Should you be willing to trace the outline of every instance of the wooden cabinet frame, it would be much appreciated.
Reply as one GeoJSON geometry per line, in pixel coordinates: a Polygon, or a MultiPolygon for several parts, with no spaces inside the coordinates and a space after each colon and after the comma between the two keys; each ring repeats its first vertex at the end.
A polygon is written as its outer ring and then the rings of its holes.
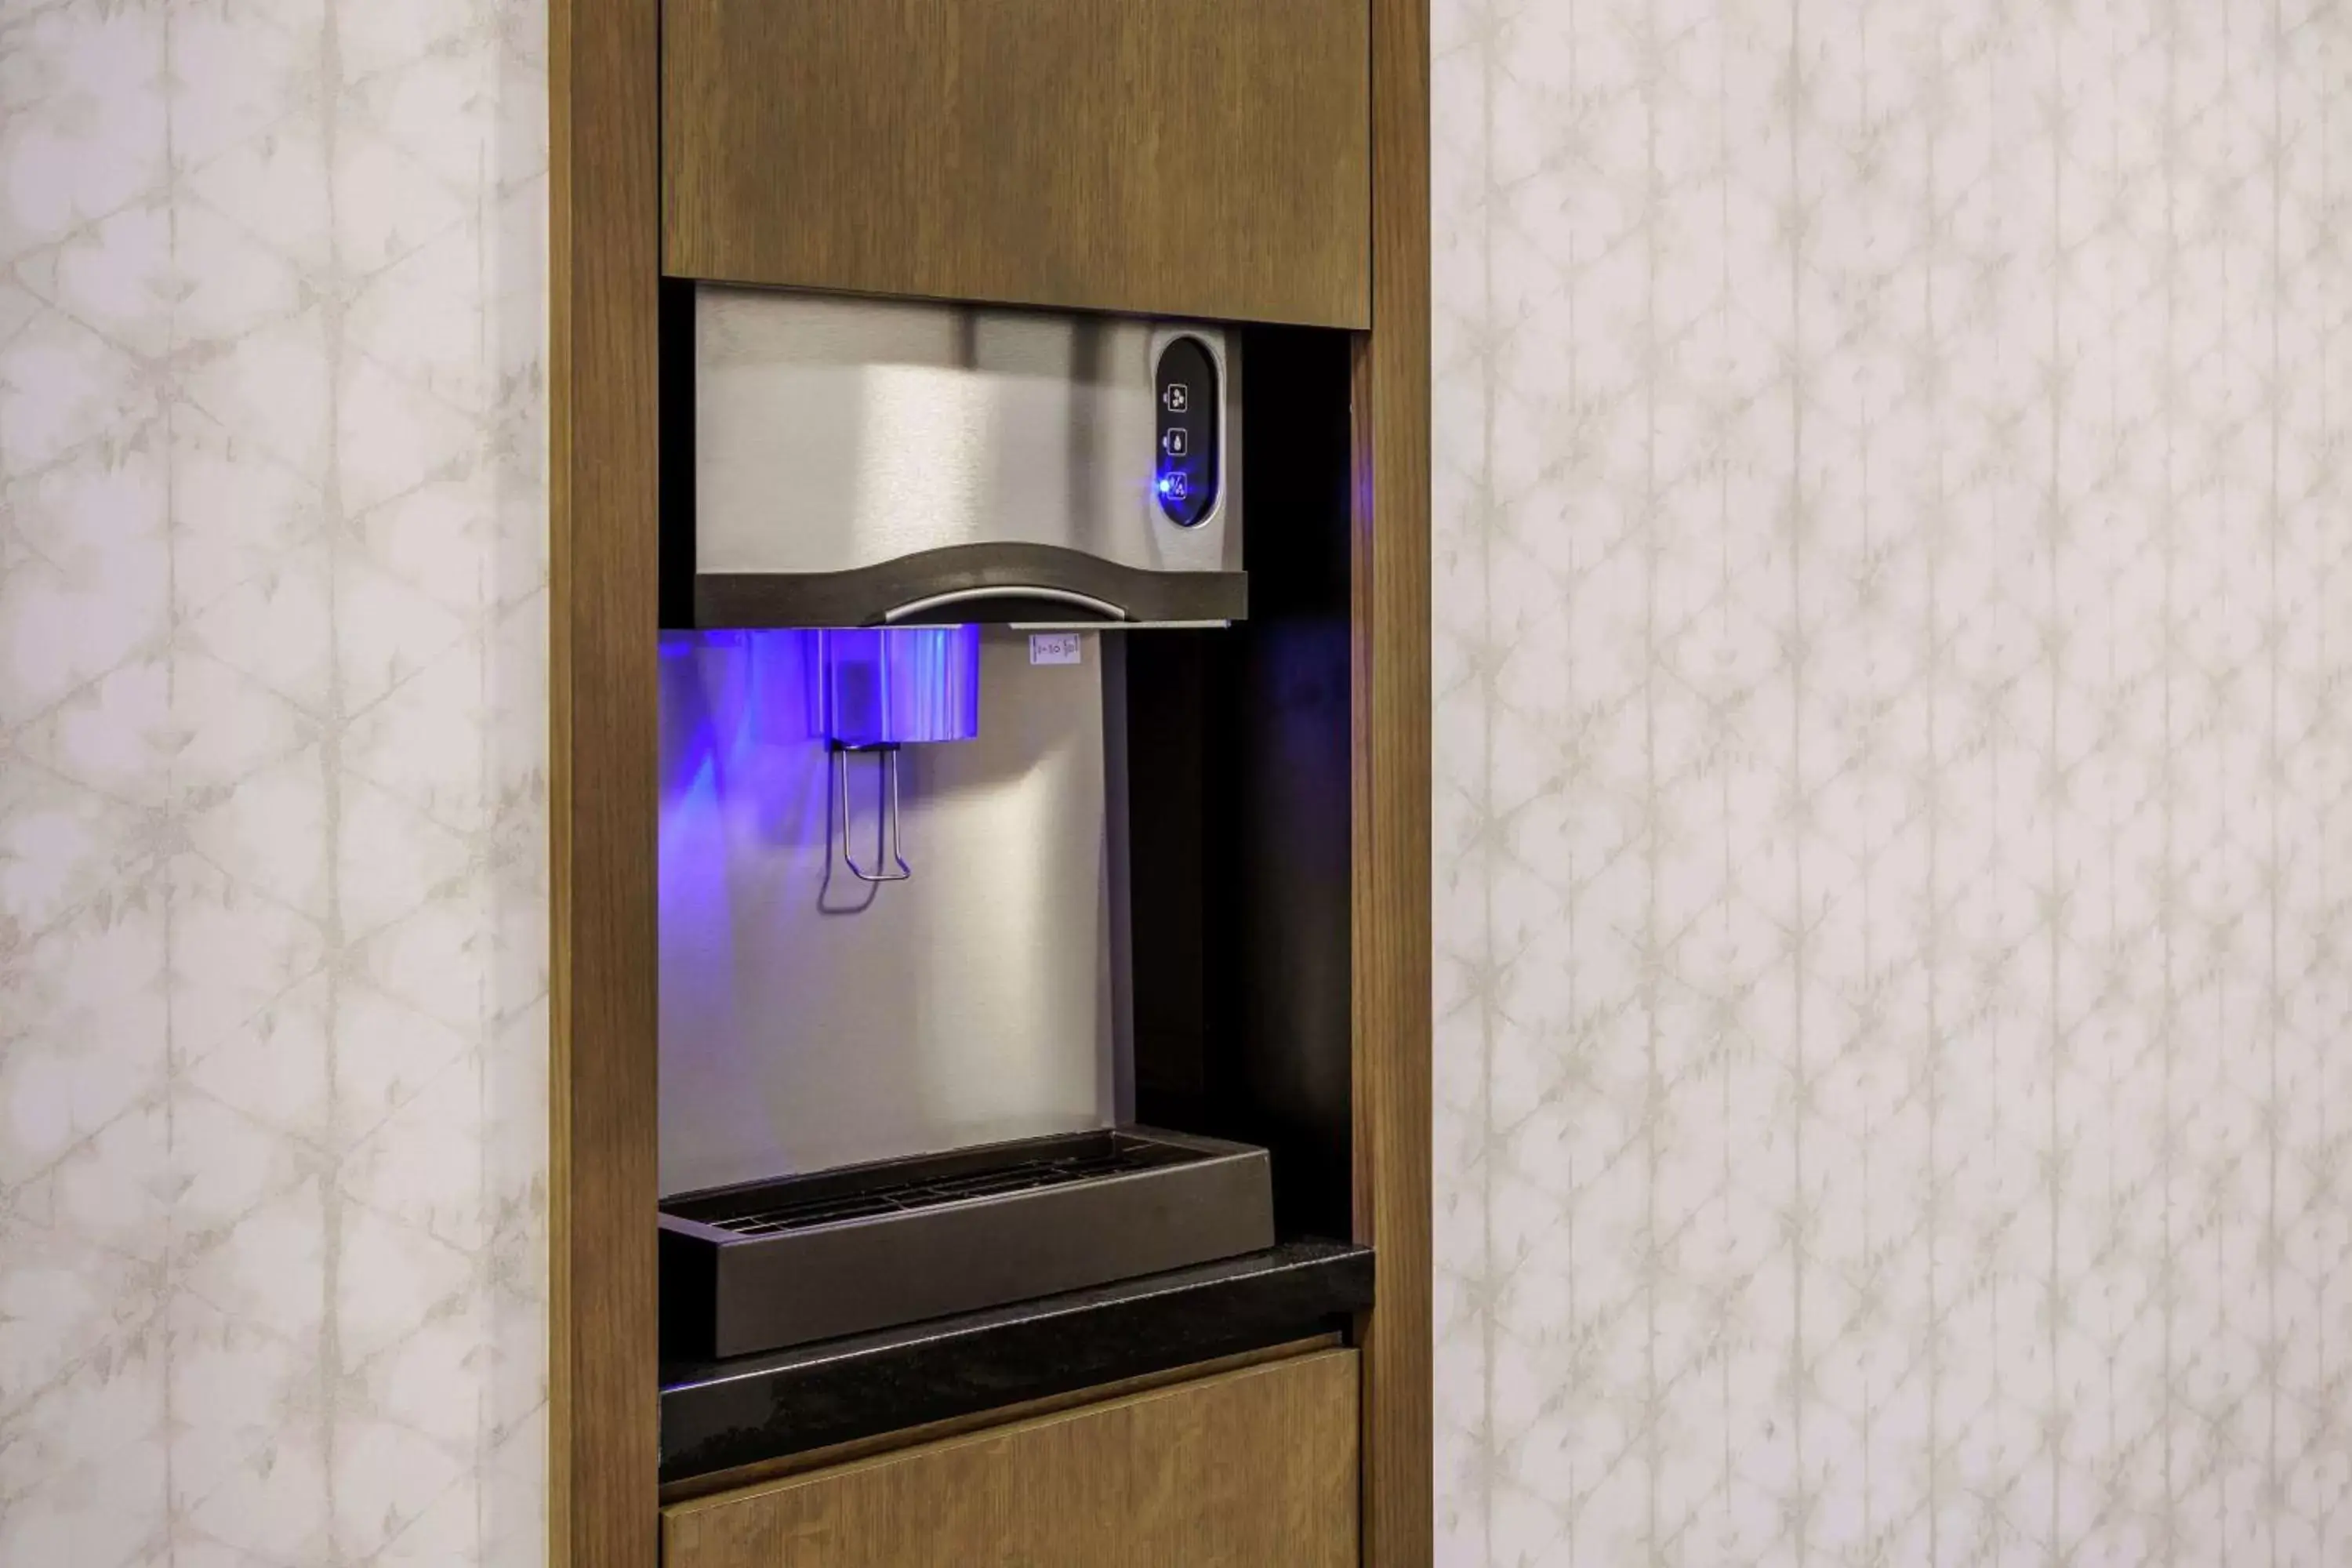
{"type": "Polygon", "coordinates": [[[924,298],[970,298],[1066,310],[1120,310],[1143,298],[1156,315],[1363,329],[1369,319],[1367,0],[1022,0],[1016,6],[960,0],[869,0],[856,6],[734,0],[670,0],[663,64],[665,264],[679,277],[924,298]]]}
{"type": "Polygon", "coordinates": [[[1354,1123],[1356,1237],[1376,1247],[1376,1305],[1358,1329],[1364,1359],[1361,1537],[1366,1568],[1421,1568],[1433,1560],[1432,1323],[1431,549],[1429,0],[1371,0],[1372,331],[1359,337],[1354,372],[1356,525],[1352,552],[1354,1123]]]}
{"type": "MultiPolygon", "coordinates": [[[[656,1213],[658,283],[661,263],[658,0],[554,0],[551,6],[551,979],[550,1561],[562,1568],[654,1568],[658,1554],[656,1213]]],[[[1378,1306],[1358,1326],[1362,1352],[1363,1559],[1372,1568],[1415,1568],[1431,1562],[1428,0],[1371,0],[1372,329],[1356,338],[1352,597],[1355,1233],[1378,1249],[1378,1306]]]]}
{"type": "Polygon", "coordinates": [[[675,1505],[665,1511],[664,1538],[667,1568],[782,1568],[782,1563],[848,1560],[866,1565],[976,1563],[1280,1564],[1282,1568],[1348,1568],[1360,1559],[1360,1352],[1333,1348],[1270,1360],[1246,1368],[1089,1401],[1036,1417],[1011,1420],[675,1505]]]}

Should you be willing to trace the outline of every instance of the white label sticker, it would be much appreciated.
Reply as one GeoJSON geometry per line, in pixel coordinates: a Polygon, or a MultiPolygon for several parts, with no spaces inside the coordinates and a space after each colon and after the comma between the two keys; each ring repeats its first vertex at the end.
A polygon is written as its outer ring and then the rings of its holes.
{"type": "Polygon", "coordinates": [[[1033,666],[1057,665],[1076,665],[1082,663],[1083,634],[1076,631],[1033,633],[1030,637],[1030,661],[1033,666]]]}

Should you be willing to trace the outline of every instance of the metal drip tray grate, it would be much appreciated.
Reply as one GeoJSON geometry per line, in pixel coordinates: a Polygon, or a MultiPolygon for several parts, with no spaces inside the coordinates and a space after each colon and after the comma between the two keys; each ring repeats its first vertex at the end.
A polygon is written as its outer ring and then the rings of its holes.
{"type": "Polygon", "coordinates": [[[663,1338],[668,1357],[730,1356],[945,1315],[1260,1250],[1274,1244],[1267,1155],[1251,1146],[1137,1128],[1026,1141],[684,1195],[662,1204],[663,1338]]]}
{"type": "Polygon", "coordinates": [[[1181,1151],[1130,1139],[1109,1142],[1108,1147],[1020,1161],[1001,1167],[956,1175],[905,1181],[839,1196],[806,1198],[709,1223],[739,1236],[767,1235],[881,1215],[906,1213],[978,1199],[1031,1192],[1076,1182],[1161,1168],[1182,1161],[1181,1151]]]}

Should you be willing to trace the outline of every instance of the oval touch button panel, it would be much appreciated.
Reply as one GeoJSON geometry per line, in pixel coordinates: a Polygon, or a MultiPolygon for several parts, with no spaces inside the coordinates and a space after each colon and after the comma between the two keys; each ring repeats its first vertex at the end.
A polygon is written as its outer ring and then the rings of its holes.
{"type": "Polygon", "coordinates": [[[1215,363],[1202,341],[1189,336],[1173,339],[1160,352],[1156,371],[1158,457],[1154,489],[1161,510],[1172,521],[1185,528],[1199,525],[1214,508],[1219,481],[1218,384],[1215,363]]]}

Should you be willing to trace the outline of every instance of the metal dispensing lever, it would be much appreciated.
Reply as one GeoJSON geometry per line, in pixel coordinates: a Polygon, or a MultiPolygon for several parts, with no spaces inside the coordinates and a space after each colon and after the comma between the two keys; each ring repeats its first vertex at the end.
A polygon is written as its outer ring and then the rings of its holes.
{"type": "Polygon", "coordinates": [[[870,885],[909,879],[912,870],[900,854],[898,766],[898,746],[894,743],[855,745],[835,742],[830,747],[832,766],[835,773],[843,860],[853,876],[870,885]],[[869,751],[877,756],[877,856],[896,869],[870,872],[859,865],[853,852],[849,777],[851,753],[869,751]]]}

